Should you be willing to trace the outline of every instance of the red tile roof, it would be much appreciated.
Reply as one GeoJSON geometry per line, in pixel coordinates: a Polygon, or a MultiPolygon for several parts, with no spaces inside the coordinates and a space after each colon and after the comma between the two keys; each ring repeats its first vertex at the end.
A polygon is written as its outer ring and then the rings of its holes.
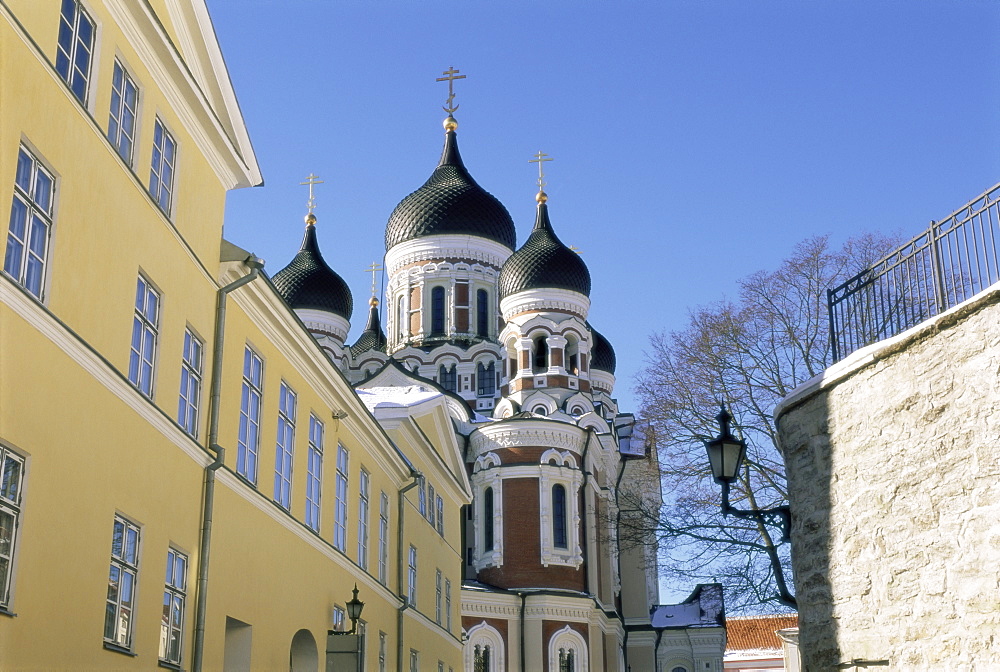
{"type": "Polygon", "coordinates": [[[727,641],[726,651],[732,651],[770,649],[782,649],[782,641],[775,635],[775,631],[787,628],[797,627],[798,623],[797,614],[777,616],[763,616],[740,618],[727,617],[726,621],[727,641]]]}

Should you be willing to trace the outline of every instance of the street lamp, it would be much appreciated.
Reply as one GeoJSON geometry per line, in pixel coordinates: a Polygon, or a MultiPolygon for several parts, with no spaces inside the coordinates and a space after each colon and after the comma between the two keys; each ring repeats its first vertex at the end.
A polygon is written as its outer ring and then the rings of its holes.
{"type": "Polygon", "coordinates": [[[790,510],[787,505],[766,509],[743,510],[732,507],[729,501],[730,484],[737,478],[746,454],[746,442],[734,437],[730,429],[731,416],[723,406],[716,417],[720,426],[720,435],[714,439],[705,443],[706,449],[714,480],[722,486],[722,497],[721,510],[723,514],[746,519],[754,519],[776,527],[781,531],[781,542],[790,542],[790,510]]]}
{"type": "Polygon", "coordinates": [[[351,600],[347,602],[346,606],[348,618],[351,620],[352,626],[349,634],[355,634],[357,630],[357,623],[366,604],[358,599],[358,589],[356,583],[353,592],[353,596],[351,600]]]}

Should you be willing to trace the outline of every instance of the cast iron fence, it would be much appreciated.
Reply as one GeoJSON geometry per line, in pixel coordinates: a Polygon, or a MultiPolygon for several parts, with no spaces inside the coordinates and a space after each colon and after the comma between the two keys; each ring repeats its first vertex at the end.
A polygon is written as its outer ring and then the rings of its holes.
{"type": "Polygon", "coordinates": [[[895,335],[966,300],[1000,279],[997,242],[1000,237],[1000,183],[939,222],[931,222],[928,229],[869,268],[827,292],[832,355],[835,362],[866,345],[895,335]]]}

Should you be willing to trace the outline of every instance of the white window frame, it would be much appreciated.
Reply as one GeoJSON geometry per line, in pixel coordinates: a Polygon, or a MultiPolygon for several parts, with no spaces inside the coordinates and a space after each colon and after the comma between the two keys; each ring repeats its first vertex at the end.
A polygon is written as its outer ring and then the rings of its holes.
{"type": "Polygon", "coordinates": [[[451,585],[450,579],[445,579],[445,610],[446,630],[451,633],[452,627],[452,618],[451,585]]]}
{"type": "Polygon", "coordinates": [[[556,672],[560,671],[559,660],[560,649],[574,652],[574,672],[589,670],[588,654],[586,641],[582,635],[567,625],[560,630],[552,634],[549,640],[548,647],[549,670],[556,672]]]}
{"type": "Polygon", "coordinates": [[[408,558],[408,577],[407,598],[410,607],[416,607],[417,589],[417,548],[410,544],[408,558]]]}
{"type": "Polygon", "coordinates": [[[307,467],[305,517],[305,525],[319,534],[320,528],[323,458],[324,425],[315,414],[310,414],[310,420],[307,467]]]}
{"type": "Polygon", "coordinates": [[[161,620],[161,630],[159,646],[159,660],[170,664],[180,666],[183,655],[183,641],[188,561],[187,555],[170,546],[168,550],[165,583],[163,598],[163,614],[161,620]],[[176,646],[171,650],[170,642],[176,642],[176,646]]]}
{"type": "Polygon", "coordinates": [[[147,398],[153,399],[159,323],[162,306],[162,295],[145,275],[140,273],[137,280],[129,361],[128,380],[147,398]]]}
{"type": "Polygon", "coordinates": [[[338,449],[336,471],[335,506],[335,520],[333,546],[346,554],[347,544],[348,490],[349,486],[349,452],[342,443],[338,443],[338,449]]]}
{"type": "Polygon", "coordinates": [[[40,301],[44,302],[56,190],[56,178],[26,146],[20,144],[18,154],[3,268],[4,272],[40,301]]]}
{"type": "Polygon", "coordinates": [[[433,529],[435,526],[435,490],[433,486],[428,483],[427,486],[426,507],[426,513],[425,517],[433,529]]]}
{"type": "Polygon", "coordinates": [[[332,623],[332,630],[339,632],[346,632],[346,610],[342,607],[338,605],[333,606],[332,623]]]}
{"type": "Polygon", "coordinates": [[[116,513],[114,520],[111,557],[105,615],[104,640],[106,645],[131,651],[135,609],[138,601],[136,597],[137,592],[141,534],[139,526],[116,513]],[[115,541],[120,529],[121,541],[115,541]]]}
{"type": "Polygon", "coordinates": [[[435,501],[436,517],[435,526],[439,534],[443,537],[444,535],[444,512],[443,499],[440,495],[436,495],[435,501]]]}
{"type": "Polygon", "coordinates": [[[167,129],[161,119],[157,117],[155,122],[154,129],[149,186],[149,192],[157,206],[166,214],[170,215],[174,199],[177,158],[177,144],[175,138],[167,129]]]}
{"type": "Polygon", "coordinates": [[[241,394],[240,421],[238,439],[238,449],[236,470],[238,474],[255,486],[257,482],[257,464],[260,441],[260,427],[264,366],[263,359],[248,344],[245,348],[241,394]]]}
{"type": "Polygon", "coordinates": [[[388,539],[389,527],[389,500],[388,495],[384,492],[380,492],[380,499],[379,541],[378,560],[378,579],[384,586],[387,582],[388,539]]]}
{"type": "Polygon", "coordinates": [[[22,494],[26,459],[0,444],[0,542],[0,605],[0,609],[6,609],[11,601],[14,565],[22,507],[22,494]]]}
{"type": "Polygon", "coordinates": [[[359,475],[359,482],[358,486],[359,492],[358,531],[358,563],[361,568],[367,570],[368,566],[368,541],[370,501],[369,497],[370,483],[370,475],[366,470],[361,469],[359,475]]]}
{"type": "Polygon", "coordinates": [[[473,565],[476,571],[492,566],[500,567],[503,563],[504,545],[503,512],[503,481],[501,477],[500,460],[496,454],[491,452],[477,458],[473,470],[472,483],[474,495],[473,504],[474,508],[473,521],[475,545],[473,565]],[[486,528],[484,519],[485,491],[489,488],[493,488],[493,547],[490,551],[485,548],[485,532],[486,528]]]}
{"type": "Polygon", "coordinates": [[[387,635],[385,632],[379,631],[378,650],[378,668],[379,672],[386,672],[387,656],[387,635]]]}
{"type": "Polygon", "coordinates": [[[489,647],[490,653],[488,672],[492,672],[506,670],[506,663],[504,653],[504,640],[499,631],[484,621],[469,628],[465,636],[464,654],[465,670],[475,670],[475,647],[489,647]]]}
{"type": "Polygon", "coordinates": [[[56,71],[80,102],[86,107],[90,81],[94,58],[94,48],[96,44],[97,25],[78,0],[63,0],[60,12],[59,30],[57,36],[55,67],[56,71]],[[84,20],[90,25],[89,40],[84,39],[81,29],[84,20]],[[71,4],[74,10],[72,17],[66,15],[65,11],[71,4]],[[86,58],[85,64],[79,62],[82,57],[86,58]]]}
{"type": "Polygon", "coordinates": [[[279,400],[275,454],[275,466],[273,499],[280,506],[286,510],[290,510],[290,502],[296,416],[297,408],[297,395],[283,379],[279,388],[279,400]]]}
{"type": "Polygon", "coordinates": [[[577,467],[573,456],[567,451],[559,451],[552,449],[545,452],[540,459],[539,488],[541,560],[543,566],[561,565],[579,568],[583,562],[583,555],[580,537],[581,513],[579,509],[579,499],[583,480],[582,471],[577,467]],[[554,545],[552,489],[557,483],[565,488],[566,500],[566,523],[567,545],[565,549],[554,545]]]}
{"type": "Polygon", "coordinates": [[[138,117],[139,90],[134,80],[119,59],[116,57],[114,64],[111,99],[108,126],[108,139],[126,164],[131,167],[134,153],[135,133],[138,117]]]}
{"type": "Polygon", "coordinates": [[[443,578],[441,570],[437,568],[435,578],[435,622],[438,626],[442,624],[442,612],[443,590],[443,586],[442,584],[443,578]]]}
{"type": "Polygon", "coordinates": [[[418,511],[422,517],[426,518],[427,514],[427,501],[426,496],[425,483],[421,483],[418,487],[418,511]]]}
{"type": "Polygon", "coordinates": [[[410,672],[420,672],[419,652],[414,649],[410,649],[410,672]]]}
{"type": "Polygon", "coordinates": [[[185,331],[183,345],[177,422],[193,439],[198,437],[200,402],[204,357],[204,345],[200,338],[188,327],[185,331]]]}

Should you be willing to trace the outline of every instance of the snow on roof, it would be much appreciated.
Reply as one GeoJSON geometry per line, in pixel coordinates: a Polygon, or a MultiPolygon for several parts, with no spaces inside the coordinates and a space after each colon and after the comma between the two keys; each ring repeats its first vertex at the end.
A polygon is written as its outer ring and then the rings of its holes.
{"type": "Polygon", "coordinates": [[[738,652],[744,653],[749,651],[770,652],[780,652],[783,644],[776,634],[778,630],[797,627],[798,622],[796,614],[780,615],[759,616],[739,618],[728,618],[726,622],[727,636],[727,654],[738,652]]]}
{"type": "Polygon", "coordinates": [[[722,626],[725,621],[722,588],[720,584],[701,584],[695,590],[683,603],[672,605],[658,605],[653,608],[651,615],[651,624],[654,629],[669,628],[714,627],[722,626]]]}
{"type": "Polygon", "coordinates": [[[410,406],[440,396],[441,392],[416,385],[400,387],[393,386],[381,387],[374,387],[356,390],[362,402],[372,411],[376,408],[384,408],[393,407],[400,408],[410,406]]]}

